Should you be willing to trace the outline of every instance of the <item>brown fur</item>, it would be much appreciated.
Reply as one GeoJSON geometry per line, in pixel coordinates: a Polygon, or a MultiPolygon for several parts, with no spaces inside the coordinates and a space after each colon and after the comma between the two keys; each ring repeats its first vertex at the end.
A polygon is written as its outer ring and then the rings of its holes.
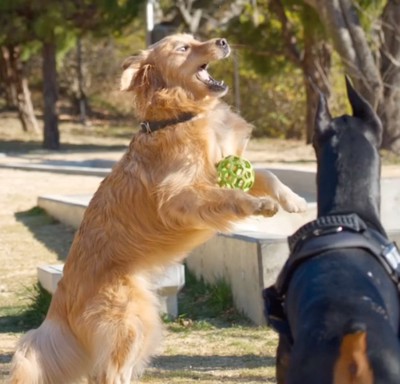
{"type": "Polygon", "coordinates": [[[153,133],[140,132],[134,136],[126,153],[101,184],[87,208],[83,221],[76,235],[64,268],[64,274],[55,293],[46,319],[38,329],[30,332],[21,340],[14,357],[10,383],[15,384],[67,384],[83,375],[88,375],[90,384],[130,383],[130,376],[138,377],[159,344],[161,327],[157,302],[152,285],[156,273],[168,264],[181,261],[190,250],[207,240],[218,231],[228,231],[233,221],[252,215],[272,216],[277,212],[278,202],[287,210],[294,212],[305,210],[305,202],[269,172],[257,173],[255,186],[250,193],[219,188],[216,184],[217,178],[215,164],[223,157],[230,154],[242,155],[252,128],[219,99],[226,90],[213,90],[195,76],[201,65],[225,57],[230,49],[220,47],[221,40],[213,39],[202,44],[189,35],[182,34],[168,37],[142,53],[125,61],[121,84],[123,90],[133,92],[135,113],[140,120],[157,121],[179,118],[186,111],[196,116],[190,120],[172,125],[153,133]]]}
{"type": "Polygon", "coordinates": [[[367,347],[366,332],[356,332],[354,333],[348,334],[343,337],[340,348],[340,354],[335,364],[334,371],[334,384],[373,384],[374,380],[373,372],[370,365],[367,354],[367,347]]]}

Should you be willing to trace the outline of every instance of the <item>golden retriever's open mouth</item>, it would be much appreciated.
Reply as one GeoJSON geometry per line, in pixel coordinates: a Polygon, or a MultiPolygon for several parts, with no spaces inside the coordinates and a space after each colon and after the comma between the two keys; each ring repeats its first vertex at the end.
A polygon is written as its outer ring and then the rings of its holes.
{"type": "Polygon", "coordinates": [[[207,70],[208,66],[208,64],[203,64],[199,69],[197,73],[196,72],[196,77],[203,83],[211,90],[215,92],[223,92],[227,90],[227,86],[225,85],[223,79],[222,81],[218,81],[213,78],[209,73],[207,70]]]}

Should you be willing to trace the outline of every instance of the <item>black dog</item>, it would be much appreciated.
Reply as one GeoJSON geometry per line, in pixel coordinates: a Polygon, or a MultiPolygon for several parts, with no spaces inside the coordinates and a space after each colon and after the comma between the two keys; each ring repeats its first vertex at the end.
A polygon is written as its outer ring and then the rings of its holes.
{"type": "Polygon", "coordinates": [[[299,229],[289,240],[291,254],[275,285],[264,291],[266,314],[269,324],[279,332],[279,344],[277,352],[277,377],[280,384],[400,384],[399,299],[400,256],[394,244],[390,243],[380,221],[380,157],[378,151],[381,140],[382,128],[380,120],[369,105],[352,87],[346,78],[348,96],[353,110],[353,116],[346,115],[331,119],[326,100],[321,93],[315,124],[314,145],[318,163],[317,178],[318,219],[299,229]]]}

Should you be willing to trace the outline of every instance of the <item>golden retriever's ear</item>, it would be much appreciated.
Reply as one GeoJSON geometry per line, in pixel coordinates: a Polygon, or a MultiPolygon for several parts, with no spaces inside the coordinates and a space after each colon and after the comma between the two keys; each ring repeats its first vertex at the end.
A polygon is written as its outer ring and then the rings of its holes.
{"type": "Polygon", "coordinates": [[[122,64],[123,72],[121,77],[120,90],[123,91],[131,91],[135,88],[140,89],[148,95],[156,90],[164,87],[164,82],[159,72],[156,68],[154,64],[147,62],[149,51],[144,51],[137,56],[128,57],[122,64]]]}
{"type": "Polygon", "coordinates": [[[159,72],[156,68],[154,64],[148,64],[141,65],[134,75],[132,83],[133,87],[141,88],[143,92],[148,95],[153,92],[164,87],[165,84],[159,72]]]}
{"type": "Polygon", "coordinates": [[[131,56],[127,58],[123,61],[122,66],[123,72],[121,76],[120,87],[120,91],[128,91],[132,89],[133,85],[133,80],[135,75],[139,69],[141,64],[147,57],[144,51],[140,54],[135,56],[131,56]]]}

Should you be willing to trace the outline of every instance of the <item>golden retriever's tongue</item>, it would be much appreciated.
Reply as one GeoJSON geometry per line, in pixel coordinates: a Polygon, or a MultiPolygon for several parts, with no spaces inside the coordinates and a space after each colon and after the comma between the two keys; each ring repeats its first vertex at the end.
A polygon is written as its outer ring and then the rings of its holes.
{"type": "Polygon", "coordinates": [[[208,70],[202,69],[198,71],[198,75],[200,79],[204,81],[208,81],[210,80],[210,76],[208,72],[206,71],[208,70]]]}

